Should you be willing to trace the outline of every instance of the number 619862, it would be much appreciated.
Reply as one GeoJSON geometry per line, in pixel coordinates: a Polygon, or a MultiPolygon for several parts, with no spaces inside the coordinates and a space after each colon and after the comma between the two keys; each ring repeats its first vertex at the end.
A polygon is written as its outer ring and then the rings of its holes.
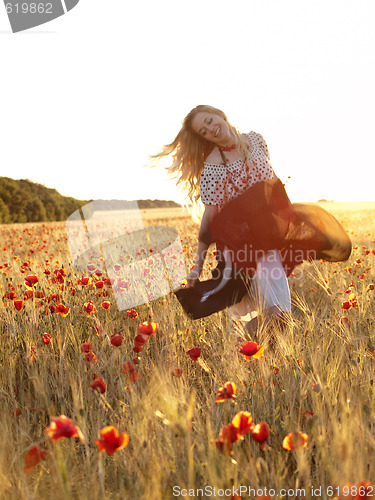
{"type": "Polygon", "coordinates": [[[6,5],[6,10],[8,14],[14,13],[19,14],[29,14],[27,13],[34,14],[38,13],[41,14],[52,14],[52,3],[29,3],[23,2],[25,3],[18,3],[14,4],[8,3],[6,5]]]}

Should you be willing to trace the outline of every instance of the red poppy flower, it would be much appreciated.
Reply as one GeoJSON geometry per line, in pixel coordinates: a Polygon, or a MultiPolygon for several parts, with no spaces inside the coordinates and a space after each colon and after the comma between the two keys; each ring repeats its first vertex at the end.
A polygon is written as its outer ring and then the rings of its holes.
{"type": "Polygon", "coordinates": [[[219,390],[218,395],[216,399],[216,403],[220,403],[223,402],[228,399],[232,399],[235,400],[236,396],[236,391],[237,389],[235,383],[231,382],[225,382],[223,386],[219,388],[219,390]]]}
{"type": "Polygon", "coordinates": [[[131,318],[132,319],[136,319],[138,316],[137,312],[133,309],[128,311],[127,312],[127,316],[131,318]]]}
{"type": "Polygon", "coordinates": [[[182,376],[182,369],[180,368],[176,368],[172,370],[171,369],[171,373],[174,377],[179,378],[182,376]]]}
{"type": "Polygon", "coordinates": [[[266,422],[261,422],[257,424],[254,427],[251,432],[251,436],[254,440],[255,441],[261,443],[265,442],[269,437],[270,433],[268,425],[266,422]]]}
{"type": "Polygon", "coordinates": [[[38,281],[39,281],[37,276],[35,275],[28,275],[25,279],[25,283],[24,281],[25,286],[30,287],[28,288],[33,288],[38,281]]]}
{"type": "Polygon", "coordinates": [[[256,358],[255,359],[259,358],[263,355],[264,351],[264,347],[259,345],[255,342],[253,341],[249,341],[244,344],[240,349],[240,353],[243,354],[246,359],[249,360],[252,358],[256,358]]]}
{"type": "Polygon", "coordinates": [[[126,380],[128,384],[132,384],[133,382],[137,382],[137,381],[139,378],[139,373],[134,371],[130,373],[126,380]]]}
{"type": "Polygon", "coordinates": [[[96,377],[94,381],[91,383],[90,384],[91,389],[95,390],[98,389],[99,389],[102,394],[106,392],[106,385],[101,377],[96,377]]]}
{"type": "Polygon", "coordinates": [[[107,309],[109,309],[111,305],[111,302],[107,301],[103,301],[101,304],[102,308],[107,309]]]}
{"type": "Polygon", "coordinates": [[[231,423],[226,426],[222,426],[219,436],[220,440],[227,442],[225,441],[232,443],[238,441],[242,437],[238,431],[238,428],[233,425],[233,423],[231,423]]]}
{"type": "Polygon", "coordinates": [[[91,300],[84,302],[84,308],[86,312],[90,315],[97,310],[94,304],[91,300]]]}
{"type": "Polygon", "coordinates": [[[104,285],[104,281],[97,281],[94,286],[96,287],[94,288],[101,289],[102,289],[104,285]]]}
{"type": "Polygon", "coordinates": [[[369,284],[366,288],[367,291],[372,290],[374,290],[375,288],[375,284],[369,284]]]}
{"type": "Polygon", "coordinates": [[[305,416],[313,416],[314,414],[315,413],[311,410],[307,410],[305,411],[301,411],[301,413],[305,416]]]}
{"type": "Polygon", "coordinates": [[[64,305],[60,303],[60,304],[57,305],[55,310],[56,314],[61,314],[62,317],[66,317],[69,313],[70,312],[70,308],[69,308],[64,305]]]}
{"type": "Polygon", "coordinates": [[[26,300],[30,299],[32,298],[34,294],[32,290],[26,290],[23,294],[23,298],[26,300]]]}
{"type": "Polygon", "coordinates": [[[153,322],[147,323],[149,322],[144,322],[140,324],[138,328],[138,333],[150,336],[151,335],[155,333],[157,331],[158,325],[157,323],[153,322]]]}
{"type": "Polygon", "coordinates": [[[122,344],[123,340],[123,339],[121,335],[122,334],[116,333],[111,336],[110,341],[113,346],[120,346],[122,344]]]}
{"type": "Polygon", "coordinates": [[[197,347],[196,347],[189,349],[186,353],[195,363],[200,356],[201,354],[201,348],[197,347]]]}
{"type": "Polygon", "coordinates": [[[127,383],[130,384],[135,382],[139,379],[139,375],[140,376],[138,372],[132,371],[127,378],[127,383]]]}
{"type": "Polygon", "coordinates": [[[100,432],[101,439],[97,439],[95,442],[98,448],[99,452],[105,452],[109,455],[113,455],[117,451],[121,450],[127,446],[129,442],[129,437],[127,433],[119,434],[117,428],[113,426],[108,426],[103,428],[100,432]]]}
{"type": "Polygon", "coordinates": [[[232,425],[236,428],[240,436],[244,436],[248,433],[251,432],[254,427],[255,424],[254,424],[252,416],[250,412],[246,411],[239,411],[235,416],[232,421],[232,425]]]}
{"type": "Polygon", "coordinates": [[[346,325],[344,326],[349,326],[349,320],[347,316],[341,316],[339,320],[341,324],[346,325]]]}
{"type": "Polygon", "coordinates": [[[52,338],[50,334],[48,333],[44,333],[42,336],[42,340],[44,344],[48,345],[51,342],[52,338]]]}
{"type": "Polygon", "coordinates": [[[89,285],[92,281],[92,278],[90,277],[83,277],[82,279],[81,277],[80,283],[85,286],[89,285]]]}
{"type": "Polygon", "coordinates": [[[285,437],[283,441],[283,448],[290,451],[291,450],[302,447],[306,448],[307,446],[308,439],[308,435],[300,431],[292,433],[290,433],[286,436],[285,437]]]}
{"type": "Polygon", "coordinates": [[[136,347],[142,347],[149,338],[149,336],[144,334],[138,334],[135,338],[134,342],[136,347]]]}
{"type": "Polygon", "coordinates": [[[133,364],[132,365],[131,361],[127,361],[123,363],[123,368],[122,372],[125,373],[131,373],[135,371],[133,364]]]}
{"type": "Polygon", "coordinates": [[[21,311],[21,308],[22,310],[24,304],[24,300],[21,300],[17,299],[13,301],[15,307],[17,311],[21,311]]]}
{"type": "Polygon", "coordinates": [[[84,437],[80,429],[75,425],[71,419],[64,415],[62,415],[58,417],[52,417],[52,422],[50,426],[46,428],[45,432],[49,438],[53,441],[57,441],[64,437],[76,437],[80,439],[83,444],[85,441],[84,437]]]}
{"type": "Polygon", "coordinates": [[[92,349],[92,344],[88,342],[84,343],[80,346],[80,348],[82,353],[87,353],[91,351],[92,349]]]}
{"type": "Polygon", "coordinates": [[[88,363],[96,363],[97,361],[97,356],[92,352],[87,352],[89,353],[85,354],[85,361],[88,363]]]}
{"type": "Polygon", "coordinates": [[[28,451],[25,457],[25,465],[23,469],[26,474],[30,474],[35,466],[40,462],[40,461],[45,460],[45,456],[46,450],[40,449],[42,448],[38,445],[33,445],[28,451]]]}

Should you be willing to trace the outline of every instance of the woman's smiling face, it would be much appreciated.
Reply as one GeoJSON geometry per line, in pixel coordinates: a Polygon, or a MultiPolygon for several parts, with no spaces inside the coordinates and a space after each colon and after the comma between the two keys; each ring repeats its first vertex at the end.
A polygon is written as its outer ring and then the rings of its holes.
{"type": "Polygon", "coordinates": [[[233,144],[233,139],[227,121],[219,115],[213,113],[201,111],[196,114],[191,123],[192,129],[198,134],[210,142],[221,145],[227,145],[229,142],[233,144]]]}

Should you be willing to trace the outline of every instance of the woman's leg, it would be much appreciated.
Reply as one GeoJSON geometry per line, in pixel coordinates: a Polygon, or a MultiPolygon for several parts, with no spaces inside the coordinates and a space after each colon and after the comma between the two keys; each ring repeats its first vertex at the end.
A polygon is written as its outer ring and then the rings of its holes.
{"type": "Polygon", "coordinates": [[[261,315],[254,318],[246,324],[245,329],[254,337],[257,330],[262,324],[266,327],[271,323],[275,323],[282,330],[285,326],[291,310],[290,291],[286,275],[281,262],[280,256],[277,250],[272,250],[261,255],[257,262],[257,269],[255,275],[252,280],[252,291],[258,304],[258,308],[261,315]]]}

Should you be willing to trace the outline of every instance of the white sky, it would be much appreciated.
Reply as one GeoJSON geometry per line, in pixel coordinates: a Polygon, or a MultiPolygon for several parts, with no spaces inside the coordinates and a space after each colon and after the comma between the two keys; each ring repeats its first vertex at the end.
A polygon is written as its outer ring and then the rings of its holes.
{"type": "Polygon", "coordinates": [[[375,166],[373,148],[375,104],[375,2],[371,0],[236,0],[143,1],[139,0],[80,0],[79,4],[65,16],[29,31],[12,35],[4,7],[0,7],[0,35],[1,93],[0,126],[1,149],[0,176],[27,178],[57,189],[61,194],[83,199],[111,198],[126,199],[154,198],[182,200],[173,182],[167,182],[163,169],[144,169],[147,156],[173,140],[187,111],[198,104],[210,104],[223,110],[233,124],[245,132],[253,130],[261,133],[268,144],[275,173],[284,181],[291,175],[286,187],[292,201],[315,201],[321,197],[341,201],[374,200],[375,166]]]}

